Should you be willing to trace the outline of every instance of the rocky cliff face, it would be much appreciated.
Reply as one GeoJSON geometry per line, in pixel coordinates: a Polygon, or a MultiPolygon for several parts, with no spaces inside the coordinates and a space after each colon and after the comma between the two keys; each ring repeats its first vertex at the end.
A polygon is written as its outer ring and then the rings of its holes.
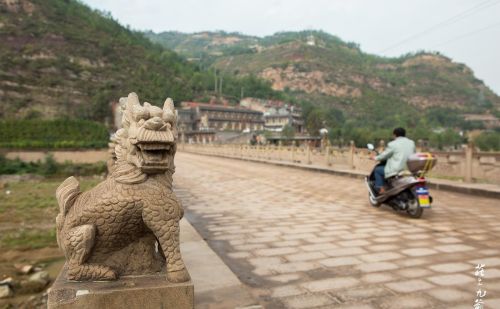
{"type": "Polygon", "coordinates": [[[277,68],[269,67],[258,73],[259,77],[271,81],[273,89],[283,91],[288,88],[293,91],[302,91],[309,94],[314,93],[318,93],[330,96],[356,98],[361,96],[361,92],[360,89],[352,86],[344,85],[340,85],[333,82],[328,82],[328,73],[317,70],[308,72],[301,72],[296,70],[294,66],[289,65],[285,68],[277,68]]]}

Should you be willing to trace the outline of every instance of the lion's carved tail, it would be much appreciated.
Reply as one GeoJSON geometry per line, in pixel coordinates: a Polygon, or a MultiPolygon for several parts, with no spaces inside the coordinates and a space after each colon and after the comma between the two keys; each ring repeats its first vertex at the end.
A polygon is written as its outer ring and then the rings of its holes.
{"type": "Polygon", "coordinates": [[[56,195],[58,202],[61,215],[62,213],[64,217],[68,211],[72,206],[76,198],[79,194],[81,192],[78,180],[75,177],[71,176],[64,181],[56,190],[56,195]]]}
{"type": "Polygon", "coordinates": [[[73,205],[75,201],[77,196],[81,193],[79,183],[75,177],[71,176],[64,181],[56,190],[56,196],[59,206],[60,212],[56,218],[57,236],[57,240],[60,248],[65,251],[63,244],[64,243],[60,241],[59,236],[63,227],[66,214],[73,205]]]}

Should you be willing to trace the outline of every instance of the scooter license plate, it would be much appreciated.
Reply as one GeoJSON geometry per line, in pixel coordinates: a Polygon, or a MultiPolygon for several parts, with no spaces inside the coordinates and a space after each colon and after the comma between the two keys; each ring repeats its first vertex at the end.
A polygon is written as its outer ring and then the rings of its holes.
{"type": "Polygon", "coordinates": [[[425,187],[418,187],[416,191],[419,204],[420,207],[423,208],[430,208],[431,206],[430,202],[428,189],[425,187]]]}

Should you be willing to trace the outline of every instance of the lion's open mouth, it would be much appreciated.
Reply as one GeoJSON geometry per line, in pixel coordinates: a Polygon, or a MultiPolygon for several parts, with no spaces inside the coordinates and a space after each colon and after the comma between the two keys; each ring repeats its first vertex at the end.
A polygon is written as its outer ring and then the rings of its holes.
{"type": "Polygon", "coordinates": [[[147,170],[164,170],[168,169],[169,165],[169,157],[173,152],[173,145],[169,143],[138,143],[137,146],[141,155],[141,168],[147,170]]]}

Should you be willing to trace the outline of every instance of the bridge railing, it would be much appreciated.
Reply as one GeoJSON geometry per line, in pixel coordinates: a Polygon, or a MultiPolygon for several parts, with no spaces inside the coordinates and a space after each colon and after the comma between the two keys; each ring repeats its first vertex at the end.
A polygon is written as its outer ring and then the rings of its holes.
{"type": "MultiPolygon", "coordinates": [[[[367,149],[357,148],[353,145],[347,148],[327,147],[323,149],[317,148],[289,146],[261,145],[256,146],[231,144],[180,144],[178,148],[182,151],[203,154],[239,158],[288,162],[297,164],[312,165],[335,169],[363,171],[368,172],[372,169],[374,162],[369,159],[370,154],[367,149]]],[[[462,151],[447,152],[443,151],[432,151],[439,161],[428,176],[468,182],[480,182],[500,184],[500,152],[476,152],[471,145],[465,145],[462,151]]]]}

